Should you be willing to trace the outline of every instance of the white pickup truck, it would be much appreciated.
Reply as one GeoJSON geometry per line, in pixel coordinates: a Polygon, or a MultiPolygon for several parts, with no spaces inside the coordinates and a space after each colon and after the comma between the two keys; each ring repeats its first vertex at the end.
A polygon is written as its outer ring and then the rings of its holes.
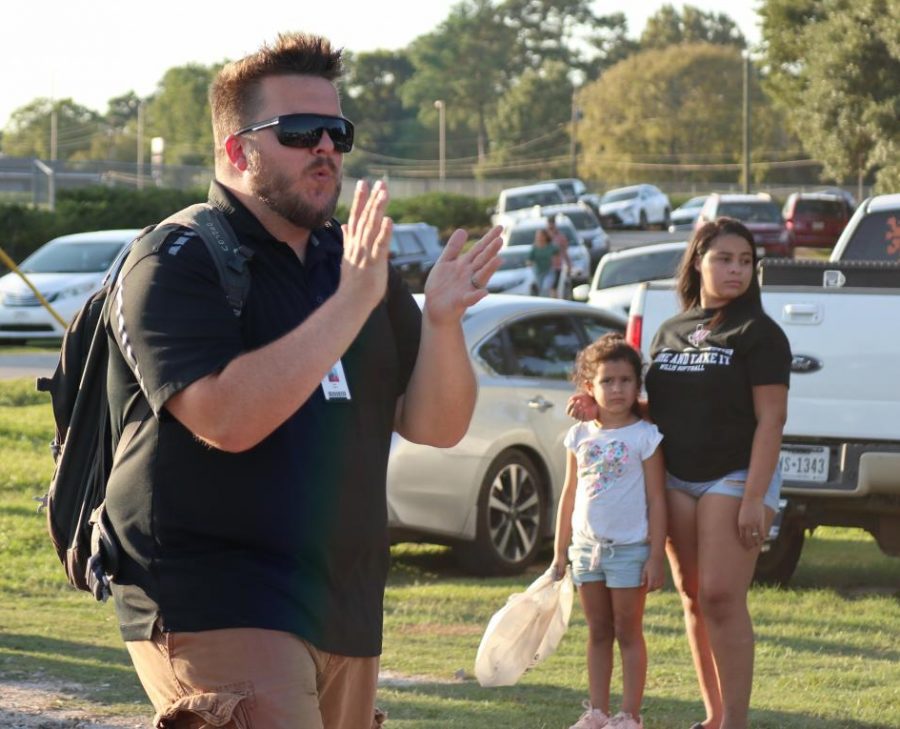
{"type": "MultiPolygon", "coordinates": [[[[784,478],[783,511],[757,567],[757,581],[782,584],[791,577],[801,553],[805,532],[821,525],[859,527],[871,533],[884,553],[900,557],[900,262],[764,261],[761,270],[763,308],[787,334],[793,355],[789,402],[780,463],[784,478]]],[[[635,294],[630,311],[628,338],[649,359],[649,347],[660,324],[680,310],[672,285],[647,282],[635,294]]]]}

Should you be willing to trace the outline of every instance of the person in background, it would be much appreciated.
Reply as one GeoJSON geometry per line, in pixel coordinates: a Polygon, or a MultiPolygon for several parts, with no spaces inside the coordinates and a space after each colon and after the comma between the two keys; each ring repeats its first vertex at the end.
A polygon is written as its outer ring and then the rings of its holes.
{"type": "Polygon", "coordinates": [[[662,438],[656,426],[641,418],[637,403],[642,377],[642,357],[618,334],[607,334],[580,352],[576,360],[574,381],[594,402],[598,419],[573,425],[563,441],[568,450],[566,476],[558,507],[554,555],[551,571],[556,579],[562,579],[568,555],[589,630],[587,657],[590,699],[584,703],[585,712],[569,729],[642,729],[641,706],[647,671],[647,653],[641,625],[647,591],[661,588],[665,571],[666,514],[663,459],[659,445],[662,438]],[[619,644],[623,672],[622,710],[611,717],[610,696],[614,642],[619,644]]]}
{"type": "Polygon", "coordinates": [[[555,216],[548,216],[546,220],[548,232],[552,242],[558,250],[553,258],[552,267],[554,274],[553,286],[551,295],[555,297],[562,297],[567,287],[567,282],[566,278],[571,270],[571,261],[568,253],[569,243],[568,239],[556,224],[555,216]]]}
{"type": "Polygon", "coordinates": [[[538,229],[535,234],[534,242],[529,253],[529,260],[534,269],[534,273],[538,286],[538,295],[543,296],[553,296],[556,276],[552,268],[553,257],[557,255],[558,249],[551,241],[551,237],[548,231],[544,229],[538,229]]]}

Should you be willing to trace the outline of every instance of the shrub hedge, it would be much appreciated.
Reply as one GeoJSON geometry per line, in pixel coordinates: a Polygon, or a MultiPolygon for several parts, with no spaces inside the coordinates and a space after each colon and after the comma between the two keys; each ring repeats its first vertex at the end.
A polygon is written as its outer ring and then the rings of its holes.
{"type": "MultiPolygon", "coordinates": [[[[0,204],[0,245],[14,261],[19,262],[45,242],[57,236],[83,231],[122,228],[142,228],[164,218],[178,209],[206,199],[206,189],[181,190],[162,188],[150,188],[140,191],[98,186],[59,192],[55,212],[22,204],[0,204]]],[[[494,202],[457,194],[436,192],[408,198],[391,200],[388,212],[396,222],[425,222],[437,226],[443,241],[459,226],[474,235],[479,235],[489,227],[488,206],[494,202]]],[[[349,210],[342,204],[335,215],[345,221],[349,210]]]]}

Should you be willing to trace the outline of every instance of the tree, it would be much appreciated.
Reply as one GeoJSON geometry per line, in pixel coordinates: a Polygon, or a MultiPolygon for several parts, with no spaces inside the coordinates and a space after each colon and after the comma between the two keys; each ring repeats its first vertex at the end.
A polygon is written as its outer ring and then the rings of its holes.
{"type": "Polygon", "coordinates": [[[488,129],[492,142],[492,148],[488,163],[481,169],[485,174],[495,173],[516,176],[523,172],[539,170],[549,176],[563,176],[569,169],[570,123],[573,87],[568,77],[568,68],[560,61],[550,61],[537,70],[527,69],[499,101],[496,113],[489,122],[488,129]]]}
{"type": "Polygon", "coordinates": [[[452,8],[448,17],[432,32],[417,38],[408,49],[416,73],[403,85],[404,102],[418,107],[421,123],[434,127],[437,113],[433,101],[440,99],[446,102],[448,128],[453,129],[469,129],[475,133],[478,159],[483,162],[488,150],[487,120],[493,113],[499,97],[508,88],[511,76],[511,61],[516,40],[514,31],[503,23],[489,0],[465,0],[452,8]]]}
{"type": "MultiPolygon", "coordinates": [[[[742,153],[742,58],[738,48],[709,44],[694,44],[640,52],[619,63],[579,93],[579,105],[584,115],[577,131],[582,151],[580,163],[581,171],[595,179],[613,178],[625,181],[639,181],[651,174],[657,179],[690,179],[706,181],[734,181],[739,174],[736,170],[742,153]]],[[[785,141],[780,131],[780,121],[761,91],[758,81],[751,76],[752,111],[752,135],[756,149],[771,150],[784,146],[785,141]]]]}
{"type": "Polygon", "coordinates": [[[733,20],[724,13],[705,12],[692,5],[684,5],[681,14],[672,4],[665,4],[653,15],[648,18],[640,40],[641,49],[659,48],[686,43],[698,43],[703,42],[721,45],[732,45],[742,48],[746,45],[745,38],[733,20]]]}
{"type": "Polygon", "coordinates": [[[193,63],[182,66],[170,68],[159,82],[155,95],[147,106],[147,137],[161,137],[165,140],[164,159],[167,164],[211,165],[213,160],[213,138],[211,124],[211,114],[208,99],[208,87],[221,65],[205,66],[193,63]]]}
{"type": "Polygon", "coordinates": [[[55,109],[57,120],[57,155],[60,160],[74,160],[88,157],[92,139],[100,128],[100,118],[97,113],[68,99],[55,101],[45,97],[40,97],[13,112],[3,139],[3,152],[11,156],[36,157],[47,160],[51,158],[51,117],[55,109]]]}
{"type": "Polygon", "coordinates": [[[767,0],[762,7],[764,48],[771,71],[769,87],[807,151],[823,163],[823,175],[842,181],[856,173],[861,181],[868,172],[875,170],[878,189],[895,190],[900,186],[900,41],[897,30],[900,26],[900,4],[884,0],[806,0],[798,5],[781,0],[767,0]]]}
{"type": "MultiPolygon", "coordinates": [[[[95,134],[91,144],[90,158],[104,160],[124,162],[135,162],[137,158],[137,124],[138,110],[142,101],[133,90],[108,100],[107,111],[103,118],[100,131],[95,134]]],[[[149,140],[144,139],[145,143],[149,148],[149,140]]]]}
{"type": "Polygon", "coordinates": [[[378,50],[357,54],[345,53],[342,103],[343,111],[356,125],[355,153],[345,161],[350,174],[365,174],[368,163],[383,161],[382,158],[433,159],[437,158],[437,140],[435,135],[418,120],[418,109],[404,107],[401,91],[404,84],[413,76],[414,68],[407,51],[378,50]]]}

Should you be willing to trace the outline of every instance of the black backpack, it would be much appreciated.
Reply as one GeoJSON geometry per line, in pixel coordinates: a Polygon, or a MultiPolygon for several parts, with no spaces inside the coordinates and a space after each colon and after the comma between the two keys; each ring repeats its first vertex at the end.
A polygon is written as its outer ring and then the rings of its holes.
{"type": "Polygon", "coordinates": [[[123,452],[142,423],[152,414],[145,400],[127,422],[113,453],[106,383],[109,350],[106,329],[116,280],[148,253],[156,253],[168,236],[163,228],[189,228],[203,240],[214,262],[225,296],[235,315],[240,316],[249,291],[251,250],[239,244],[230,225],[221,211],[206,203],[189,206],[155,226],[147,227],[119,256],[97,292],[93,294],[69,325],[63,338],[59,362],[52,377],[37,379],[37,390],[51,393],[56,435],[50,447],[56,465],[47,495],[39,499],[46,508],[49,532],[70,584],[79,589],[91,592],[99,602],[110,596],[110,578],[115,577],[118,560],[118,546],[105,514],[104,501],[107,481],[116,455],[123,452]],[[153,231],[161,231],[162,235],[147,235],[153,231]]]}

